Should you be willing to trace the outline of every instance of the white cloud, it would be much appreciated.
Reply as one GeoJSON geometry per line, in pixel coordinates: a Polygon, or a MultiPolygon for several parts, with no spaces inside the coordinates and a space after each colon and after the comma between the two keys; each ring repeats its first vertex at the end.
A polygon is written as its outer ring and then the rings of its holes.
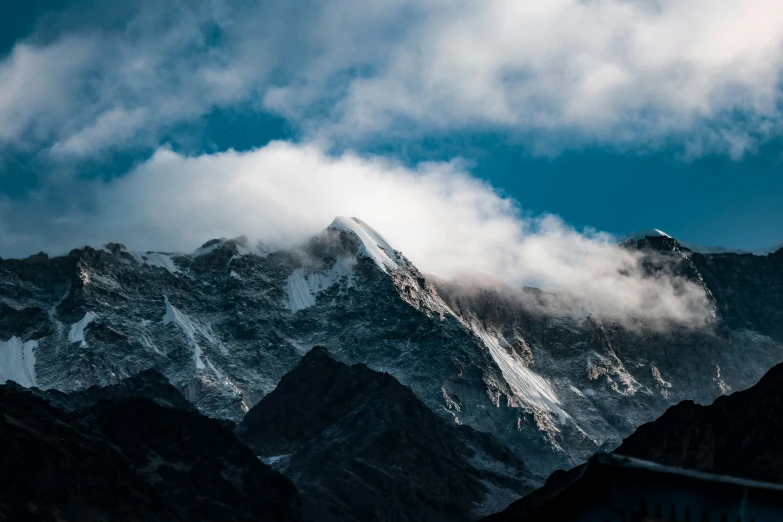
{"type": "MultiPolygon", "coordinates": [[[[494,127],[518,132],[542,147],[586,142],[653,147],[672,137],[686,142],[692,153],[718,150],[737,156],[773,131],[777,132],[783,68],[783,10],[777,0],[629,0],[553,0],[545,2],[518,0],[469,0],[458,2],[431,0],[417,3],[394,2],[399,9],[412,11],[411,23],[397,35],[377,37],[366,31],[366,40],[355,41],[355,16],[336,26],[324,41],[325,51],[304,68],[297,80],[267,93],[267,104],[295,118],[309,117],[308,106],[349,67],[370,71],[336,83],[343,92],[327,121],[310,122],[315,131],[361,138],[369,133],[408,132],[411,127],[425,131],[494,127]],[[326,46],[339,42],[333,54],[326,46]],[[352,38],[353,48],[342,43],[352,38]]],[[[342,9],[363,11],[362,2],[341,2],[342,9]]]]}
{"type": "MultiPolygon", "coordinates": [[[[484,275],[515,285],[535,285],[586,303],[595,314],[618,319],[640,317],[649,324],[661,324],[671,320],[700,325],[709,313],[706,297],[699,286],[666,274],[653,278],[643,276],[637,253],[618,247],[611,236],[598,233],[579,233],[552,215],[531,219],[522,218],[515,203],[465,172],[459,162],[423,164],[412,170],[385,159],[348,154],[332,157],[317,146],[275,142],[263,148],[245,153],[230,152],[189,158],[164,150],[122,178],[107,184],[82,187],[94,212],[87,214],[77,208],[65,213],[32,239],[45,246],[63,249],[88,241],[95,245],[117,240],[137,249],[191,251],[211,237],[246,235],[277,245],[292,245],[324,229],[336,215],[358,216],[373,226],[422,270],[445,278],[484,275]]],[[[10,245],[29,238],[2,237],[3,244],[10,245]]],[[[28,216],[15,215],[7,210],[4,215],[16,217],[16,223],[25,223],[28,216]]]]}
{"type": "Polygon", "coordinates": [[[466,0],[381,0],[374,2],[349,0],[246,3],[223,0],[177,3],[141,1],[135,17],[119,28],[66,33],[40,44],[38,39],[20,43],[0,64],[0,142],[32,146],[43,137],[51,137],[58,154],[87,155],[109,148],[140,144],[155,146],[166,127],[202,116],[215,108],[239,103],[280,112],[310,134],[348,142],[467,129],[510,131],[546,153],[587,143],[647,148],[674,140],[693,156],[717,151],[737,157],[780,130],[781,76],[783,69],[783,12],[778,0],[466,0]]]}
{"type": "MultiPolygon", "coordinates": [[[[0,144],[29,150],[46,146],[57,159],[78,159],[95,155],[108,150],[139,146],[156,147],[162,134],[173,125],[200,117],[216,108],[248,100],[255,83],[243,77],[242,66],[223,52],[228,50],[209,43],[210,32],[219,32],[223,18],[220,2],[194,1],[185,6],[170,2],[141,2],[135,16],[118,27],[66,31],[41,43],[37,37],[18,43],[0,64],[0,144]]],[[[256,63],[254,80],[261,73],[256,63]]]]}
{"type": "Polygon", "coordinates": [[[32,144],[49,137],[54,128],[63,125],[74,110],[72,103],[79,95],[84,74],[89,70],[91,61],[97,58],[94,42],[87,38],[68,38],[63,39],[55,46],[37,47],[24,44],[17,45],[0,64],[0,142],[19,142],[29,139],[32,144]]]}

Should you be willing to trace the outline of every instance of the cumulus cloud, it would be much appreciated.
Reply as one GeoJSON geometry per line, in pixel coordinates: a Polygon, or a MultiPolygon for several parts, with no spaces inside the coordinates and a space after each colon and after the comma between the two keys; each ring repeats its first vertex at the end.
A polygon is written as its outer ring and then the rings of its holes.
{"type": "MultiPolygon", "coordinates": [[[[600,316],[618,319],[639,318],[650,323],[683,322],[691,325],[704,323],[709,314],[708,302],[701,287],[663,272],[655,276],[646,276],[640,264],[640,253],[618,247],[613,237],[598,232],[578,232],[552,215],[526,219],[512,200],[502,197],[489,185],[470,176],[459,162],[425,163],[411,169],[387,159],[346,154],[338,157],[327,154],[319,146],[274,142],[263,148],[245,153],[229,152],[188,158],[167,150],[159,150],[151,160],[107,185],[87,185],[82,188],[93,211],[72,209],[47,226],[44,239],[39,231],[33,240],[59,250],[87,240],[96,245],[118,240],[135,249],[192,251],[208,238],[243,234],[279,246],[292,246],[325,228],[337,214],[363,218],[423,271],[451,279],[484,275],[512,286],[533,285],[574,300],[600,316]]],[[[6,234],[4,245],[22,244],[24,239],[6,234]]],[[[16,216],[16,224],[22,224],[29,216],[16,216]]]]}
{"type": "Polygon", "coordinates": [[[544,153],[585,144],[610,144],[622,147],[654,147],[674,140],[694,156],[718,151],[736,157],[780,131],[781,77],[783,70],[783,13],[776,0],[474,0],[286,1],[196,0],[187,3],[137,1],[129,19],[98,27],[65,27],[53,38],[22,41],[0,64],[0,142],[30,144],[45,137],[58,155],[87,155],[127,144],[155,145],[169,126],[198,118],[215,108],[239,104],[279,112],[309,134],[345,143],[465,129],[509,131],[544,153]]]}

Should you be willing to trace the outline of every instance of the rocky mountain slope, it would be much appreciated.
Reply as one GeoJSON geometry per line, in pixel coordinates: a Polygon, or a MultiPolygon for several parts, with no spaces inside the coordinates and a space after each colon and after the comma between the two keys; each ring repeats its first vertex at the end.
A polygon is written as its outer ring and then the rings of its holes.
{"type": "MultiPolygon", "coordinates": [[[[557,400],[557,405],[602,449],[611,450],[639,425],[660,415],[667,406],[685,398],[708,404],[717,396],[750,387],[771,367],[781,360],[783,353],[783,337],[778,326],[783,319],[783,249],[767,256],[693,253],[666,235],[629,241],[625,247],[647,253],[651,271],[664,269],[702,285],[713,307],[714,316],[707,327],[694,329],[673,324],[662,330],[617,323],[587,314],[555,316],[542,312],[544,302],[553,299],[535,288],[512,292],[505,289],[465,287],[440,281],[435,282],[438,294],[452,310],[476,331],[483,332],[516,361],[543,376],[557,400]]],[[[568,440],[560,433],[556,433],[553,440],[568,440]]]]}
{"type": "Polygon", "coordinates": [[[626,247],[649,251],[670,270],[678,270],[705,288],[716,313],[708,328],[697,330],[676,326],[664,333],[618,324],[592,316],[557,316],[527,305],[526,291],[504,292],[489,290],[474,292],[428,280],[403,256],[361,220],[338,217],[329,227],[300,248],[270,252],[243,239],[210,241],[190,255],[133,252],[118,244],[75,250],[66,256],[50,258],[44,254],[0,262],[0,380],[66,392],[115,383],[152,366],[161,372],[204,414],[237,422],[275,386],[313,344],[326,347],[338,360],[386,372],[408,387],[433,411],[451,421],[491,433],[526,461],[529,470],[543,477],[556,468],[578,464],[600,447],[612,448],[639,425],[656,417],[670,405],[687,398],[706,404],[722,393],[749,387],[783,357],[783,333],[779,330],[783,281],[783,251],[764,256],[694,253],[669,238],[641,238],[626,247]]]}
{"type": "Polygon", "coordinates": [[[284,376],[277,388],[249,411],[237,429],[238,435],[259,455],[294,481],[318,520],[361,521],[468,521],[501,508],[531,489],[532,479],[519,458],[488,435],[448,421],[429,410],[412,392],[389,375],[371,370],[362,364],[348,366],[333,359],[324,348],[316,347],[309,352],[292,371],[284,376]]]}
{"type": "Polygon", "coordinates": [[[160,376],[147,372],[132,381],[141,388],[125,393],[129,388],[102,390],[90,401],[83,392],[78,400],[91,404],[85,408],[67,411],[54,407],[45,400],[47,393],[29,391],[13,383],[0,386],[0,520],[154,521],[272,521],[299,520],[299,497],[293,485],[280,474],[259,461],[222,423],[191,411],[175,409],[157,404],[160,400],[168,401],[180,393],[172,387],[166,389],[160,376]],[[144,389],[144,381],[152,382],[144,389]]]}
{"type": "MultiPolygon", "coordinates": [[[[761,481],[783,483],[783,408],[783,363],[771,369],[757,384],[746,390],[719,397],[711,405],[698,405],[690,401],[684,401],[668,409],[660,418],[641,426],[616,449],[616,455],[633,457],[669,466],[761,481]]],[[[558,496],[581,477],[585,464],[566,471],[560,470],[552,474],[542,488],[515,502],[501,512],[486,518],[487,522],[524,521],[545,503],[557,503],[558,496]]]]}

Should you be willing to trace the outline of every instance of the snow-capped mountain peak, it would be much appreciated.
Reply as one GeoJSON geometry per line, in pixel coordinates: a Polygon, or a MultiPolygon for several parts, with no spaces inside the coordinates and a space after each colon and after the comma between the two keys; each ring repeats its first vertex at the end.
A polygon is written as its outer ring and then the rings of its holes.
{"type": "Polygon", "coordinates": [[[327,228],[339,230],[355,234],[360,240],[362,244],[359,253],[371,259],[385,272],[389,269],[393,270],[399,268],[398,264],[399,260],[394,248],[377,232],[363,221],[355,217],[351,217],[337,216],[327,228]]]}
{"type": "Polygon", "coordinates": [[[661,230],[656,228],[640,231],[630,234],[625,238],[626,241],[631,240],[637,241],[644,239],[648,237],[663,237],[673,239],[672,236],[661,230]]]}

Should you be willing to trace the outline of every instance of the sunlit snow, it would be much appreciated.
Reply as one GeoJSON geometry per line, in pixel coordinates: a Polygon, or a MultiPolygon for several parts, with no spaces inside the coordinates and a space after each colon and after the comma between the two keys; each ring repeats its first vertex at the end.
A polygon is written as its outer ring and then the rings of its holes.
{"type": "Polygon", "coordinates": [[[379,267],[385,271],[398,268],[397,257],[395,251],[382,236],[365,223],[357,218],[353,218],[337,216],[329,226],[330,228],[352,232],[358,236],[362,243],[362,247],[360,253],[372,259],[379,267]]]}
{"type": "Polygon", "coordinates": [[[69,342],[81,342],[80,347],[86,347],[87,343],[84,337],[84,333],[85,329],[97,316],[96,312],[88,311],[80,321],[71,325],[68,336],[69,342]]]}
{"type": "Polygon", "coordinates": [[[568,416],[560,406],[560,401],[548,381],[535,373],[524,365],[501,347],[497,339],[492,335],[480,328],[473,328],[474,332],[479,336],[489,350],[491,355],[501,371],[502,375],[520,399],[531,405],[550,411],[558,415],[562,423],[568,416]]]}

